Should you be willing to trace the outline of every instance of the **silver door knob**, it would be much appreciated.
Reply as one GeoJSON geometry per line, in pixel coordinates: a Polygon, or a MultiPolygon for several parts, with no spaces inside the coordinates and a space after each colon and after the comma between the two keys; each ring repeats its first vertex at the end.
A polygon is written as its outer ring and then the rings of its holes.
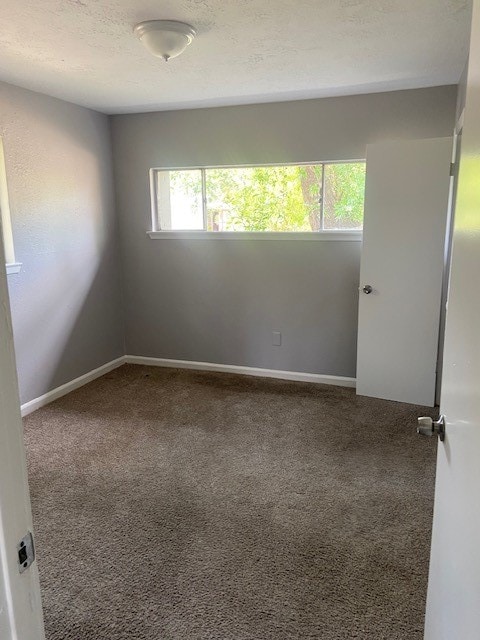
{"type": "Polygon", "coordinates": [[[362,290],[365,294],[369,294],[372,293],[373,289],[371,285],[364,285],[362,289],[362,290]]]}
{"type": "Polygon", "coordinates": [[[430,417],[426,416],[418,418],[417,434],[426,436],[430,436],[437,435],[442,443],[445,439],[445,417],[442,415],[436,422],[430,417]]]}

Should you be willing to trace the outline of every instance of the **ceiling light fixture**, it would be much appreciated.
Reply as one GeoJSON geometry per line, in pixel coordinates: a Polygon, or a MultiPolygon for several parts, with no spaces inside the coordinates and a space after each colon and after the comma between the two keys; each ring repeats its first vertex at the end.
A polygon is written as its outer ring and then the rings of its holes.
{"type": "Polygon", "coordinates": [[[195,28],[183,22],[168,20],[149,20],[137,24],[134,28],[134,33],[150,53],[157,57],[161,57],[166,61],[181,54],[193,40],[196,34],[195,28]]]}

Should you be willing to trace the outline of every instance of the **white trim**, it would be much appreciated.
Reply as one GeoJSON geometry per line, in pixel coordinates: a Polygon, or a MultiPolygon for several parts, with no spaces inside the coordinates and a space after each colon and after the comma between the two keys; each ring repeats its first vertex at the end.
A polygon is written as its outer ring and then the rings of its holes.
{"type": "Polygon", "coordinates": [[[154,170],[151,169],[149,172],[150,193],[151,207],[151,211],[152,231],[158,231],[157,200],[157,193],[156,178],[154,170]]]}
{"type": "Polygon", "coordinates": [[[463,128],[465,115],[465,108],[463,108],[461,113],[456,123],[454,134],[459,135],[463,128]]]}
{"type": "Polygon", "coordinates": [[[311,373],[276,370],[234,365],[218,364],[213,363],[138,356],[127,355],[120,357],[52,390],[41,396],[21,405],[21,413],[23,417],[65,395],[79,388],[121,366],[126,363],[131,364],[171,368],[230,373],[241,375],[270,378],[293,381],[297,381],[355,388],[356,384],[356,378],[311,373]]]}
{"type": "Polygon", "coordinates": [[[3,241],[5,256],[5,260],[7,264],[16,264],[15,256],[14,243],[8,191],[7,176],[3,140],[0,136],[0,221],[1,219],[0,233],[3,237],[3,241]]]}
{"type": "Polygon", "coordinates": [[[17,263],[7,263],[6,266],[6,271],[7,275],[19,273],[21,269],[23,263],[19,263],[15,262],[17,263]]]}
{"type": "Polygon", "coordinates": [[[308,166],[315,165],[350,164],[356,164],[361,163],[366,164],[366,157],[361,158],[344,160],[316,160],[296,162],[294,161],[270,163],[272,162],[264,163],[231,164],[197,165],[169,166],[160,166],[152,167],[149,171],[184,171],[220,169],[255,168],[308,166]]]}
{"type": "Polygon", "coordinates": [[[315,241],[338,241],[361,242],[363,237],[363,232],[358,230],[348,231],[327,230],[315,232],[219,232],[196,230],[183,231],[177,230],[175,231],[148,231],[147,234],[151,239],[160,240],[265,240],[288,241],[292,240],[315,241]]]}
{"type": "Polygon", "coordinates": [[[122,356],[99,367],[42,395],[32,400],[21,405],[21,415],[25,416],[63,396],[83,386],[92,381],[125,364],[125,357],[122,356]]]}
{"type": "Polygon", "coordinates": [[[355,388],[356,384],[356,378],[321,374],[277,370],[243,366],[211,363],[139,356],[127,355],[124,362],[131,364],[162,367],[218,372],[260,377],[272,378],[284,380],[306,382],[355,388]]]}

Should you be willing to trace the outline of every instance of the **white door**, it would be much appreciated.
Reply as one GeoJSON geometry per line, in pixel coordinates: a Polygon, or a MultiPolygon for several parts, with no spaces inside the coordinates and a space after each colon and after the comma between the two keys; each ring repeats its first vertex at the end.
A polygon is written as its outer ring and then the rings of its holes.
{"type": "Polygon", "coordinates": [[[465,113],[462,139],[454,225],[450,282],[447,311],[441,402],[441,410],[446,420],[446,438],[444,443],[439,443],[436,482],[432,547],[427,605],[425,639],[430,640],[480,640],[480,634],[480,0],[474,0],[474,10],[465,113]]]}
{"type": "Polygon", "coordinates": [[[367,147],[367,169],[363,244],[361,264],[357,361],[357,394],[423,405],[434,406],[445,238],[450,184],[452,138],[433,139],[379,143],[367,147]]]}
{"type": "Polygon", "coordinates": [[[1,640],[43,640],[44,634],[37,565],[35,561],[21,573],[17,546],[27,533],[32,531],[31,515],[22,432],[22,427],[11,324],[3,245],[0,228],[0,636],[1,640]]]}

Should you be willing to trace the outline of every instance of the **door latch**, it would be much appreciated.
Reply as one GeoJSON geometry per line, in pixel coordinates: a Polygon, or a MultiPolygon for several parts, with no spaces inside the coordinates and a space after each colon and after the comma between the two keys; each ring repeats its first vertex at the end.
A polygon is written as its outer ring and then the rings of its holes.
{"type": "Polygon", "coordinates": [[[28,569],[35,559],[35,550],[33,536],[32,532],[28,532],[26,536],[18,543],[17,548],[18,561],[19,571],[21,573],[28,569]]]}
{"type": "Polygon", "coordinates": [[[445,417],[441,415],[438,420],[434,421],[431,417],[426,416],[418,418],[417,433],[425,436],[430,436],[437,435],[442,443],[445,439],[445,417]]]}

